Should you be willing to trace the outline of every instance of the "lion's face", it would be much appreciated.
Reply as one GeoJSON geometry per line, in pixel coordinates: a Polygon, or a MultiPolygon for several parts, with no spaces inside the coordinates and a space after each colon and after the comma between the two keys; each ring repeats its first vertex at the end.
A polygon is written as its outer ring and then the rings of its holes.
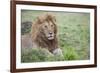
{"type": "MultiPolygon", "coordinates": [[[[48,39],[48,40],[53,40],[54,39],[57,32],[57,27],[56,27],[56,19],[55,19],[55,16],[53,16],[52,14],[47,14],[37,17],[37,25],[36,25],[39,29],[36,30],[40,30],[38,31],[39,32],[39,34],[42,34],[40,36],[41,36],[48,39]],[[43,36],[42,35],[43,35],[43,36]]],[[[36,29],[36,28],[35,28],[36,29]]]]}
{"type": "Polygon", "coordinates": [[[54,31],[55,27],[56,26],[52,23],[54,22],[49,21],[44,21],[46,22],[42,23],[42,27],[41,25],[42,31],[47,39],[49,40],[53,40],[55,37],[55,32],[54,34],[55,30],[54,31]]]}

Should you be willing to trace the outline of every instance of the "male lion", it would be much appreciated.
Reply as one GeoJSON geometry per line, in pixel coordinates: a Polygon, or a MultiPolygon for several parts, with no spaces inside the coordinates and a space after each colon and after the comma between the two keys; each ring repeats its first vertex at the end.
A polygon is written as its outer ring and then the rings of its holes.
{"type": "Polygon", "coordinates": [[[54,17],[53,14],[47,13],[45,14],[37,17],[37,18],[35,22],[34,21],[31,28],[31,32],[29,36],[27,37],[27,36],[22,36],[25,38],[26,37],[28,38],[26,39],[26,43],[28,44],[23,44],[23,43],[25,43],[24,39],[22,38],[22,46],[23,48],[26,48],[24,47],[23,46],[24,45],[25,46],[26,45],[28,46],[29,45],[28,40],[30,42],[31,40],[32,44],[29,46],[32,46],[32,48],[42,48],[40,49],[44,48],[49,50],[48,51],[55,55],[62,55],[62,51],[58,46],[57,31],[57,27],[55,15],[54,17]]]}

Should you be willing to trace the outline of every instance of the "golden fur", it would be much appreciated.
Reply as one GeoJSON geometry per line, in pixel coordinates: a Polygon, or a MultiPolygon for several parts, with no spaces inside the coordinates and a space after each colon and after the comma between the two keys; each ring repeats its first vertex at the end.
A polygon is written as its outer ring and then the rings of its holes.
{"type": "Polygon", "coordinates": [[[58,48],[57,32],[57,28],[55,16],[51,15],[53,14],[48,13],[46,14],[45,14],[41,16],[37,17],[36,21],[34,22],[33,22],[31,30],[31,34],[32,42],[33,42],[40,48],[47,48],[50,52],[54,52],[52,51],[58,48]]]}

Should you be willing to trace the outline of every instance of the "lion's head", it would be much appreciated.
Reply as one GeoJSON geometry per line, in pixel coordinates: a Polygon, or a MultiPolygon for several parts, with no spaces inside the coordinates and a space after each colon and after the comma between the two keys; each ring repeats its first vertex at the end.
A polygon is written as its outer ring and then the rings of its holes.
{"type": "Polygon", "coordinates": [[[58,47],[57,42],[57,35],[56,37],[57,31],[56,20],[54,15],[50,13],[47,13],[41,16],[37,17],[36,21],[33,23],[32,28],[32,34],[31,32],[33,41],[35,41],[38,46],[44,48],[48,48],[49,50],[50,51],[51,51],[56,48],[58,47]]]}
{"type": "Polygon", "coordinates": [[[55,16],[54,16],[49,13],[50,14],[47,14],[40,16],[37,18],[37,22],[39,26],[39,32],[43,34],[44,34],[45,38],[47,38],[49,40],[53,40],[55,37],[57,32],[56,21],[55,16]]]}

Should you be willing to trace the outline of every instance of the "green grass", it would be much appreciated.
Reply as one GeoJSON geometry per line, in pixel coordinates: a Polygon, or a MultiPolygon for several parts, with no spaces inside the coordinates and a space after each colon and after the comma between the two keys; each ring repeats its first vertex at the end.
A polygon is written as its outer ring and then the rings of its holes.
{"type": "MultiPolygon", "coordinates": [[[[86,60],[90,58],[90,48],[89,50],[90,46],[89,44],[90,42],[90,30],[89,32],[90,28],[89,29],[90,25],[90,21],[89,23],[90,17],[89,13],[79,13],[63,12],[52,12],[56,17],[58,29],[58,31],[59,45],[63,52],[64,57],[65,58],[61,60],[86,60]]],[[[57,61],[60,59],[54,59],[58,57],[50,57],[52,56],[48,57],[44,56],[43,57],[42,52],[40,56],[39,54],[40,54],[37,50],[37,53],[36,50],[32,50],[30,54],[25,54],[25,53],[23,54],[22,52],[22,62],[30,62],[30,61],[34,62],[37,61],[35,62],[42,61],[57,61]]],[[[20,21],[24,22],[29,21],[34,22],[34,21],[36,18],[38,16],[45,12],[46,11],[33,11],[22,10],[21,17],[23,18],[21,18],[22,20],[20,21]]]]}

